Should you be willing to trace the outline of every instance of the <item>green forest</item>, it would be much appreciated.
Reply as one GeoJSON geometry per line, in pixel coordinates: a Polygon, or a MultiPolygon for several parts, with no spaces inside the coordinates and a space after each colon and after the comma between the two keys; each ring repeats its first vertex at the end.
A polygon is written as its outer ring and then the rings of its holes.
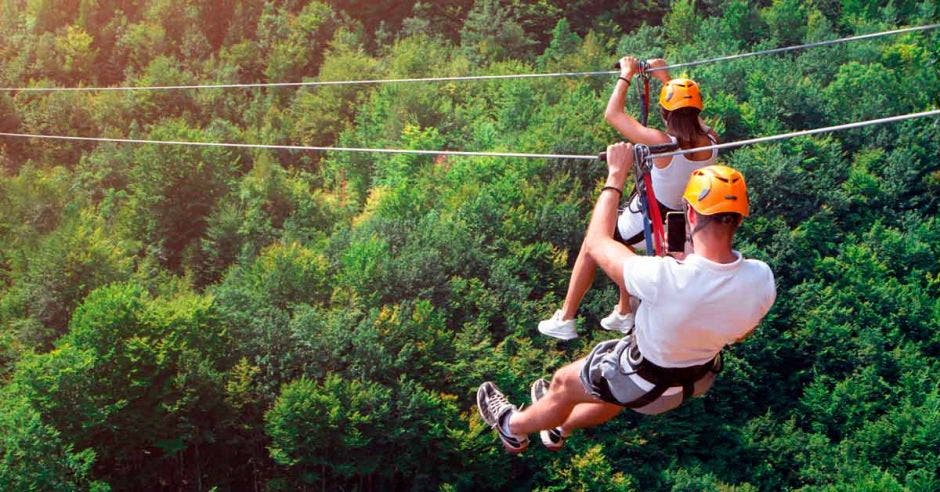
{"type": "MultiPolygon", "coordinates": [[[[534,445],[518,458],[507,455],[474,408],[477,385],[492,380],[515,402],[527,402],[529,385],[614,335],[597,327],[617,298],[616,286],[600,274],[580,309],[579,339],[565,343],[539,334],[535,325],[559,306],[607,166],[586,160],[458,157],[144,145],[0,137],[0,490],[541,490],[774,490],[939,490],[940,482],[940,120],[925,118],[724,151],[718,158],[747,176],[752,209],[736,238],[743,255],[768,262],[777,277],[778,301],[752,337],[724,351],[725,368],[711,392],[659,417],[626,412],[606,425],[574,434],[558,454],[534,445]]],[[[939,22],[936,0],[628,0],[467,0],[379,2],[360,0],[0,0],[0,87],[142,86],[403,78],[609,70],[619,56],[660,57],[674,63],[939,22]]],[[[0,132],[95,137],[380,148],[595,154],[620,138],[602,117],[617,75],[428,83],[158,91],[0,92],[0,132]]],[[[700,65],[672,74],[693,77],[703,89],[706,121],[726,142],[933,109],[940,105],[940,31],[931,30],[794,52],[700,65]]],[[[637,115],[638,96],[631,90],[626,111],[637,115]]]]}

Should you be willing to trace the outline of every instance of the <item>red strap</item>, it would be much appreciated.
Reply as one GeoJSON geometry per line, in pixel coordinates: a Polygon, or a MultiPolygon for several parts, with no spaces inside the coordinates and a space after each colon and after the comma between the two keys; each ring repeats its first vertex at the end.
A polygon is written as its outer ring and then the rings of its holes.
{"type": "MultiPolygon", "coordinates": [[[[665,236],[663,228],[663,221],[653,188],[650,171],[643,172],[643,176],[647,197],[647,214],[651,222],[652,241],[656,256],[665,256],[665,244],[664,240],[665,236]]],[[[648,115],[650,107],[650,83],[648,75],[643,77],[644,87],[641,97],[642,105],[642,123],[645,127],[648,123],[648,115]]]]}
{"type": "Polygon", "coordinates": [[[657,256],[665,256],[663,222],[658,203],[652,185],[651,173],[647,172],[643,174],[647,196],[647,211],[651,222],[652,232],[652,240],[655,252],[657,256]]]}

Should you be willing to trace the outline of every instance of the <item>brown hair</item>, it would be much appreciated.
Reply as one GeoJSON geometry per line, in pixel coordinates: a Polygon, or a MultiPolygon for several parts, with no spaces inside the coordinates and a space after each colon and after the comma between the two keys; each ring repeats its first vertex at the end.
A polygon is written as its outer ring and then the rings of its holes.
{"type": "Polygon", "coordinates": [[[661,108],[661,113],[666,125],[667,133],[675,137],[678,141],[680,148],[688,148],[693,146],[693,143],[698,137],[707,135],[707,132],[701,123],[699,119],[700,110],[693,107],[686,107],[671,111],[661,108]]]}
{"type": "Polygon", "coordinates": [[[725,212],[709,215],[705,215],[700,213],[685,203],[686,210],[691,210],[696,216],[698,222],[695,229],[690,232],[690,236],[696,232],[711,226],[724,228],[725,233],[733,236],[743,221],[743,215],[733,212],[725,212]]]}

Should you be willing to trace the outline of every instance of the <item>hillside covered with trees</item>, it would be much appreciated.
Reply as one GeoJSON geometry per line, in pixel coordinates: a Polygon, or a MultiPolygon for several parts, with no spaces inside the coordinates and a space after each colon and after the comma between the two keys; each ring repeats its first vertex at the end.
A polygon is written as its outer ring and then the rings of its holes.
{"type": "MultiPolygon", "coordinates": [[[[580,339],[565,344],[538,334],[534,326],[559,305],[606,167],[601,162],[138,145],[0,137],[0,489],[7,490],[508,490],[939,490],[940,473],[940,120],[928,118],[722,152],[721,160],[746,174],[753,212],[737,236],[742,253],[768,262],[778,278],[778,301],[752,338],[725,351],[725,369],[711,392],[662,417],[624,415],[601,427],[575,434],[558,454],[534,445],[520,458],[506,455],[473,406],[477,385],[492,379],[516,402],[526,401],[529,384],[611,336],[595,326],[615,302],[617,289],[600,277],[581,306],[580,339]]],[[[939,22],[936,1],[775,0],[627,1],[495,0],[424,2],[268,0],[0,0],[0,87],[140,86],[367,79],[606,70],[623,54],[683,61],[939,22]]],[[[615,76],[399,84],[159,91],[0,92],[0,132],[100,137],[357,147],[594,154],[619,138],[602,117],[615,76]]],[[[933,30],[792,53],[697,66],[685,72],[704,88],[706,121],[727,141],[927,110],[940,105],[940,32],[933,30]]]]}

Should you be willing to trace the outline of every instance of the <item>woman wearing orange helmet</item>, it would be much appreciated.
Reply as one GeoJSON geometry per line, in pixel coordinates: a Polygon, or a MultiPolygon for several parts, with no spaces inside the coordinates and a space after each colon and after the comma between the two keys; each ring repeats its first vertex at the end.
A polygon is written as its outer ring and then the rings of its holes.
{"type": "MultiPolygon", "coordinates": [[[[645,126],[623,110],[631,79],[640,72],[639,61],[630,55],[620,60],[621,73],[605,112],[605,119],[629,142],[650,145],[676,143],[680,149],[688,149],[716,144],[716,135],[702,123],[700,116],[703,104],[699,87],[693,80],[685,78],[670,79],[664,59],[648,60],[649,73],[663,83],[659,96],[660,111],[667,131],[645,126]]],[[[653,188],[662,217],[666,218],[666,212],[679,210],[682,205],[682,192],[690,175],[695,169],[713,164],[717,156],[716,149],[654,159],[651,175],[653,188]]],[[[580,301],[593,282],[596,266],[585,254],[583,245],[574,266],[563,306],[551,318],[540,322],[538,328],[541,333],[565,340],[576,338],[575,317],[580,301]]],[[[635,193],[620,212],[614,238],[628,246],[641,246],[644,239],[643,217],[638,202],[638,197],[635,193]]],[[[627,333],[634,323],[629,294],[621,288],[619,302],[608,316],[601,320],[601,326],[608,330],[627,333]]]]}

